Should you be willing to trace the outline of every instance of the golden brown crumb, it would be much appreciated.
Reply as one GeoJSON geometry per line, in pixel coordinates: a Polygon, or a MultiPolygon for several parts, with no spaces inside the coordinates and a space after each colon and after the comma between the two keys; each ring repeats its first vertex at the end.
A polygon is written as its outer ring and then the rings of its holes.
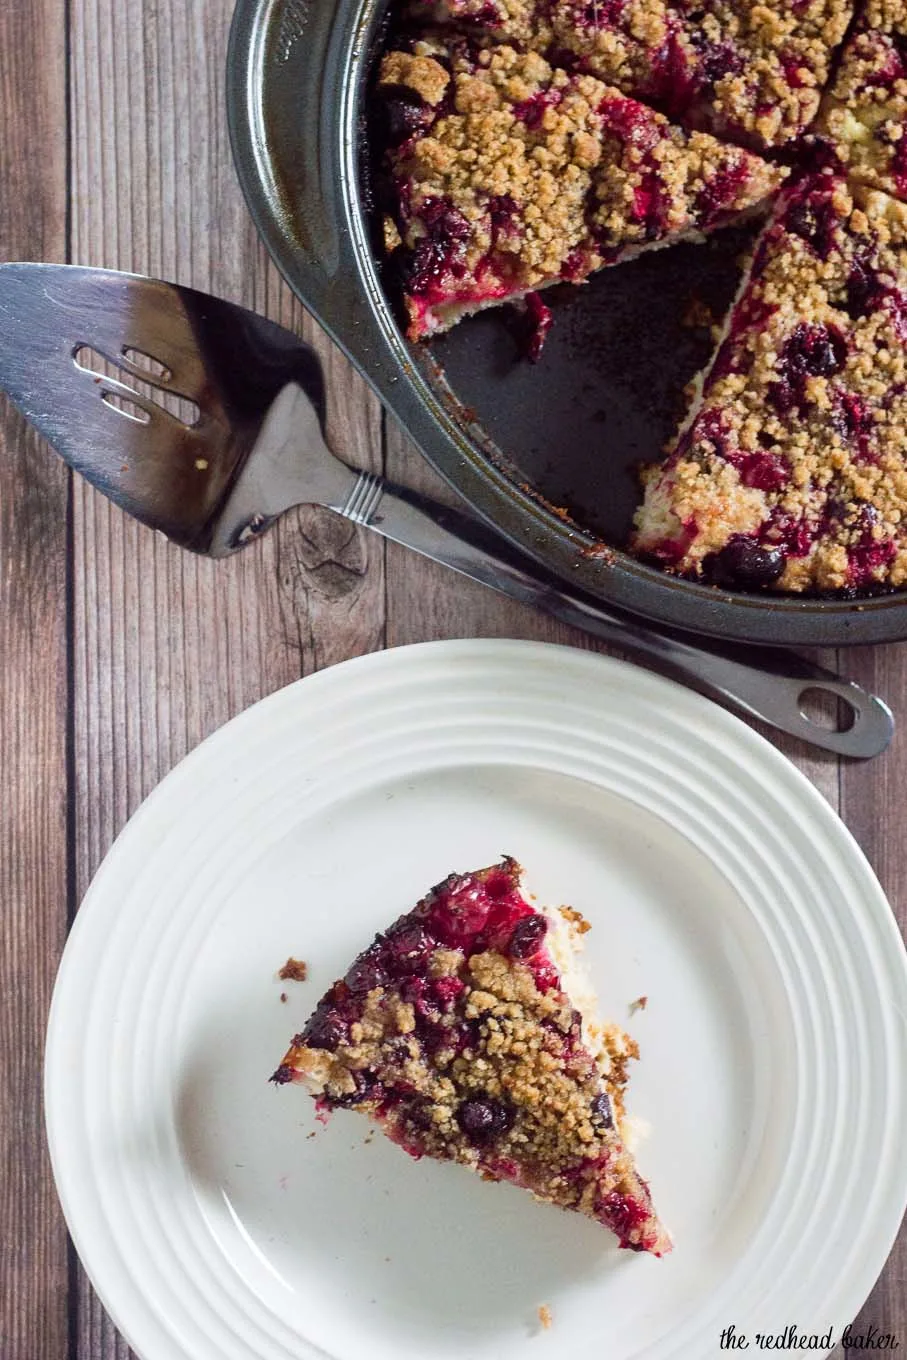
{"type": "Polygon", "coordinates": [[[559,908],[560,915],[570,924],[577,934],[582,935],[586,934],[591,928],[591,924],[585,919],[580,911],[570,906],[565,905],[559,908]]]}
{"type": "Polygon", "coordinates": [[[648,1002],[648,997],[644,995],[630,1003],[629,1012],[632,1016],[634,1014],[639,1010],[645,1010],[648,1002]]]}
{"type": "Polygon", "coordinates": [[[291,956],[282,967],[279,971],[277,975],[279,979],[285,981],[289,980],[303,982],[307,979],[308,971],[308,966],[306,962],[302,960],[298,960],[291,956]]]}
{"type": "Polygon", "coordinates": [[[550,1307],[546,1304],[540,1304],[537,1310],[537,1314],[539,1322],[543,1330],[549,1330],[553,1323],[553,1317],[550,1307]]]}

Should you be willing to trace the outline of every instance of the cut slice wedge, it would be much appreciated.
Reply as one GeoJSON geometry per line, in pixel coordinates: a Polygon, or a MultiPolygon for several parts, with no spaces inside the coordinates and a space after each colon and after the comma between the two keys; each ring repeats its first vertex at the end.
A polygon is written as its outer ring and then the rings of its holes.
{"type": "Polygon", "coordinates": [[[663,465],[651,470],[636,524],[634,550],[676,573],[730,588],[863,592],[903,586],[907,578],[907,207],[886,195],[828,172],[805,176],[781,195],[773,219],[759,240],[745,283],[691,414],[663,465]]]}
{"type": "MultiPolygon", "coordinates": [[[[815,117],[835,52],[854,12],[854,0],[789,0],[770,6],[759,0],[559,0],[555,5],[546,0],[409,0],[408,11],[414,24],[446,23],[489,40],[556,53],[563,64],[593,75],[634,98],[650,102],[683,126],[700,128],[758,150],[785,146],[804,132],[815,117]]],[[[902,7],[901,0],[870,0],[874,4],[902,7]]]]}
{"type": "Polygon", "coordinates": [[[386,232],[392,265],[402,285],[411,340],[447,329],[462,316],[502,302],[511,302],[555,282],[581,282],[597,269],[682,240],[702,240],[712,230],[765,207],[785,172],[738,147],[723,144],[703,132],[686,133],[656,112],[586,74],[570,74],[534,54],[503,45],[480,46],[450,32],[384,56],[376,93],[384,116],[390,206],[386,232]]]}
{"type": "Polygon", "coordinates": [[[661,1255],[670,1249],[671,1241],[655,1214],[647,1184],[640,1176],[622,1135],[627,1064],[637,1046],[615,1026],[604,1026],[594,1017],[592,990],[576,967],[575,952],[586,925],[575,911],[538,911],[520,891],[521,866],[507,857],[501,863],[473,873],[451,875],[372,943],[323,997],[302,1033],[296,1036],[272,1079],[276,1084],[305,1081],[323,1112],[346,1106],[366,1114],[412,1156],[456,1161],[490,1180],[510,1182],[559,1207],[579,1211],[614,1231],[622,1247],[661,1255]]]}

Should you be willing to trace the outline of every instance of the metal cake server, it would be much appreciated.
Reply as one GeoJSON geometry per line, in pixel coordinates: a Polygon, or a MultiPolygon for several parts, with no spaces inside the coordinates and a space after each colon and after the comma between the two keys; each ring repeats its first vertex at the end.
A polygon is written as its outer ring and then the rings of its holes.
{"type": "Polygon", "coordinates": [[[726,648],[697,647],[679,636],[650,630],[565,589],[473,516],[346,465],[329,450],[323,435],[324,390],[320,364],[314,352],[292,333],[244,309],[190,289],[128,274],[69,266],[12,263],[0,265],[0,386],[66,462],[126,511],[189,550],[220,558],[236,551],[264,532],[284,511],[297,504],[319,504],[518,600],[526,602],[621,648],[724,704],[826,750],[865,759],[883,752],[893,736],[894,720],[886,704],[862,688],[785,651],[760,649],[750,662],[726,648]],[[815,690],[844,702],[853,721],[847,731],[829,731],[803,714],[804,695],[815,690]]]}

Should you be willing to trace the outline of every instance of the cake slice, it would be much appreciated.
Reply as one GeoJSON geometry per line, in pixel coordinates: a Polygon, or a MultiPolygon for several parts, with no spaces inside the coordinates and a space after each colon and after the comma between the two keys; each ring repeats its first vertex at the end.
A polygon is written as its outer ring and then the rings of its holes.
{"type": "Polygon", "coordinates": [[[850,175],[902,199],[907,198],[907,6],[903,0],[869,0],[845,48],[834,85],[824,99],[818,129],[832,143],[842,166],[850,175]]]}
{"type": "Polygon", "coordinates": [[[763,205],[781,181],[783,171],[734,146],[724,145],[704,133],[685,133],[662,116],[588,75],[572,75],[535,54],[504,45],[477,47],[455,36],[418,42],[412,51],[392,51],[383,58],[376,94],[383,106],[388,184],[387,245],[404,297],[411,340],[447,329],[463,315],[500,302],[514,301],[557,281],[579,282],[603,265],[619,263],[648,249],[696,238],[763,205]]]}
{"type": "Polygon", "coordinates": [[[323,1112],[346,1106],[366,1114],[410,1155],[456,1161],[490,1180],[510,1182],[559,1207],[579,1211],[614,1231],[623,1247],[661,1255],[672,1246],[621,1134],[626,1066],[637,1046],[615,1027],[604,1028],[591,1013],[591,993],[577,973],[572,955],[585,924],[570,908],[553,913],[535,909],[520,891],[521,868],[509,857],[500,864],[472,873],[451,875],[370,945],[323,997],[301,1034],[296,1036],[272,1079],[279,1084],[297,1080],[307,1083],[323,1112]]]}
{"type": "Polygon", "coordinates": [[[825,171],[809,176],[782,192],[774,218],[763,234],[740,296],[729,317],[724,337],[686,423],[665,463],[650,472],[636,524],[634,550],[674,572],[733,588],[857,593],[907,582],[907,207],[884,194],[825,171]]]}
{"type": "Polygon", "coordinates": [[[586,71],[635,98],[654,103],[675,120],[760,149],[783,146],[803,133],[815,117],[837,45],[841,43],[854,10],[854,0],[791,0],[770,6],[763,0],[556,0],[410,0],[409,11],[417,21],[443,21],[498,41],[554,52],[570,69],[586,71]]]}

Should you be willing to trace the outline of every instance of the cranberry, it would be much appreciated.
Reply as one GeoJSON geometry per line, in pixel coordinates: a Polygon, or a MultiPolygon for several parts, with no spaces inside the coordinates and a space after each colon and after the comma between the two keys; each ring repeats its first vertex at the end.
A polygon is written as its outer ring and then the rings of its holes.
{"type": "Polygon", "coordinates": [[[876,273],[865,261],[855,260],[846,285],[846,298],[845,309],[852,320],[858,320],[866,316],[878,307],[887,290],[876,273]]]}
{"type": "Polygon", "coordinates": [[[806,381],[811,377],[831,377],[843,368],[847,355],[847,345],[843,337],[835,328],[822,324],[799,323],[788,340],[778,363],[779,381],[772,386],[770,394],[777,409],[784,415],[804,401],[806,381]]]}
{"type": "Polygon", "coordinates": [[[465,989],[465,984],[457,977],[442,977],[435,980],[432,984],[432,990],[442,1011],[449,1013],[453,1008],[458,998],[465,989]]]}
{"type": "Polygon", "coordinates": [[[325,1008],[323,1011],[320,1005],[306,1025],[300,1037],[304,1044],[311,1048],[334,1051],[348,1038],[348,1028],[346,1023],[336,1010],[325,1008]]]}
{"type": "Polygon", "coordinates": [[[602,119],[602,132],[619,138],[623,142],[631,145],[636,153],[645,153],[656,145],[661,135],[658,123],[650,110],[632,99],[607,95],[600,104],[598,111],[602,119]]]}
{"type": "Polygon", "coordinates": [[[404,86],[387,86],[380,89],[382,98],[377,106],[381,120],[379,136],[388,147],[396,148],[420,131],[429,128],[435,116],[435,111],[414,91],[404,86]]]}
{"type": "Polygon", "coordinates": [[[435,900],[430,907],[428,919],[431,931],[438,940],[451,947],[469,948],[486,925],[491,905],[486,887],[469,876],[453,876],[437,889],[435,900]]]}
{"type": "Polygon", "coordinates": [[[830,199],[813,194],[808,198],[802,198],[794,202],[785,215],[783,224],[788,231],[804,240],[824,261],[828,258],[834,246],[837,215],[830,199]]]}
{"type": "Polygon", "coordinates": [[[709,408],[702,413],[697,422],[695,431],[697,439],[704,440],[711,444],[718,455],[727,459],[728,453],[727,433],[721,409],[716,408],[709,408]]]}
{"type": "Polygon", "coordinates": [[[614,1121],[611,1100],[606,1092],[602,1092],[593,1099],[591,1107],[592,1116],[594,1121],[601,1124],[607,1129],[614,1129],[614,1121]]]}
{"type": "Polygon", "coordinates": [[[546,338],[552,324],[552,314],[550,309],[543,301],[537,292],[531,292],[523,298],[524,310],[522,317],[524,334],[523,341],[525,356],[530,363],[536,363],[540,359],[546,338]]]}
{"type": "Polygon", "coordinates": [[[762,534],[763,546],[781,548],[788,556],[803,557],[808,555],[814,541],[814,531],[806,517],[795,518],[789,513],[775,506],[767,524],[763,526],[762,534]]]}
{"type": "Polygon", "coordinates": [[[385,942],[384,953],[387,966],[396,977],[406,977],[424,971],[429,957],[435,943],[417,920],[405,920],[388,931],[385,942]]]}
{"type": "Polygon", "coordinates": [[[728,42],[705,44],[700,50],[699,72],[704,83],[708,85],[713,85],[726,76],[740,73],[744,64],[741,54],[728,42]]]}
{"type": "Polygon", "coordinates": [[[472,1143],[480,1145],[490,1142],[506,1133],[514,1123],[515,1115],[511,1107],[489,1097],[483,1097],[462,1101],[456,1112],[456,1119],[462,1131],[472,1143]]]}
{"type": "Polygon", "coordinates": [[[843,392],[838,395],[837,403],[832,416],[833,426],[842,437],[854,446],[860,458],[866,461],[870,456],[869,440],[873,427],[872,416],[861,397],[857,393],[843,392]]]}
{"type": "Polygon", "coordinates": [[[429,198],[421,205],[419,216],[426,233],[417,243],[408,264],[409,287],[414,294],[424,294],[437,284],[446,272],[463,272],[461,260],[465,245],[472,235],[472,229],[466,218],[449,202],[440,198],[429,198]]]}
{"type": "Polygon", "coordinates": [[[499,236],[513,234],[516,225],[517,206],[511,195],[493,195],[488,202],[488,209],[491,222],[493,244],[497,244],[499,236]]]}
{"type": "Polygon", "coordinates": [[[860,505],[859,518],[857,525],[861,532],[860,540],[848,550],[850,585],[858,588],[872,585],[877,579],[877,572],[889,565],[896,555],[897,547],[893,540],[875,537],[874,530],[881,517],[876,507],[870,503],[860,505]]]}
{"type": "Polygon", "coordinates": [[[524,917],[518,921],[513,930],[507,947],[510,957],[519,960],[529,958],[537,952],[546,936],[548,928],[548,921],[542,915],[533,915],[524,917]]]}
{"type": "Polygon", "coordinates": [[[382,962],[380,945],[376,944],[354,961],[346,975],[345,981],[353,993],[366,993],[374,988],[382,986],[388,981],[388,974],[382,962]]]}
{"type": "Polygon", "coordinates": [[[720,169],[711,180],[707,182],[697,198],[696,209],[704,219],[703,226],[713,225],[723,212],[733,211],[739,195],[749,179],[749,170],[745,161],[741,158],[720,169]]]}
{"type": "Polygon", "coordinates": [[[632,1247],[638,1250],[643,1249],[643,1245],[629,1242],[629,1233],[638,1228],[648,1219],[648,1212],[645,1205],[615,1190],[608,1193],[600,1200],[597,1206],[599,1212],[620,1240],[620,1245],[632,1247]]]}
{"type": "Polygon", "coordinates": [[[783,552],[779,548],[759,545],[755,540],[741,535],[732,538],[723,548],[708,558],[709,575],[716,585],[728,588],[754,589],[772,585],[782,574],[785,564],[783,552]]]}
{"type": "Polygon", "coordinates": [[[652,77],[650,93],[672,118],[678,118],[684,114],[696,93],[697,81],[691,68],[689,55],[675,25],[671,25],[664,45],[652,54],[652,77]]]}
{"type": "Polygon", "coordinates": [[[555,89],[550,89],[546,91],[541,91],[523,101],[513,105],[512,111],[515,118],[524,123],[530,131],[535,131],[541,126],[547,109],[555,107],[561,103],[563,96],[562,91],[555,89]]]}

